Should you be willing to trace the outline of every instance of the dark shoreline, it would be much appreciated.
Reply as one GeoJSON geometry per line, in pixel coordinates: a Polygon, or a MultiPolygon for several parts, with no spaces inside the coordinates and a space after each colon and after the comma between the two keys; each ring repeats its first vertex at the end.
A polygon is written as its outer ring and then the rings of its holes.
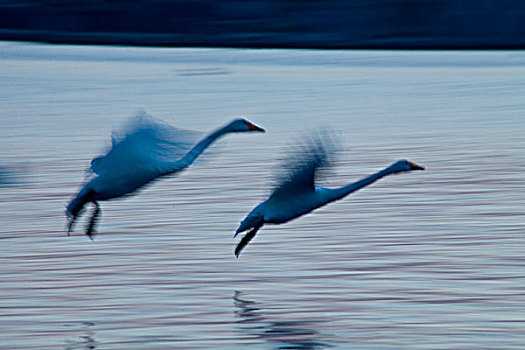
{"type": "Polygon", "coordinates": [[[59,44],[110,45],[165,47],[285,48],[292,49],[375,49],[434,50],[525,49],[525,5],[519,0],[500,2],[493,0],[355,0],[349,1],[239,0],[217,0],[212,2],[203,0],[127,0],[91,0],[79,2],[64,0],[2,0],[0,4],[0,40],[42,42],[59,44]]]}
{"type": "Polygon", "coordinates": [[[74,33],[55,31],[27,30],[0,30],[0,40],[5,41],[32,42],[54,44],[83,45],[95,45],[178,48],[182,47],[195,48],[235,48],[258,49],[290,49],[351,50],[521,50],[525,49],[525,44],[505,43],[479,43],[463,40],[441,42],[410,39],[392,41],[384,40],[373,40],[366,42],[344,43],[345,44],[322,41],[308,41],[286,40],[282,38],[255,38],[247,39],[215,38],[214,40],[169,34],[119,33],[74,33]]]}

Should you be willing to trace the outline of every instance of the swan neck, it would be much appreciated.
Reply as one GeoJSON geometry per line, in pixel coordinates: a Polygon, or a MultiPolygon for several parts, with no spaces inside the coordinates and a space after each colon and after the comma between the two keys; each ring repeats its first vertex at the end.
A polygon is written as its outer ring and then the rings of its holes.
{"type": "Polygon", "coordinates": [[[210,145],[222,136],[229,132],[229,130],[226,126],[211,133],[206,137],[199,142],[179,161],[181,168],[185,168],[191,165],[210,145]]]}
{"type": "Polygon", "coordinates": [[[330,191],[329,202],[343,198],[351,193],[356,191],[369,185],[386,176],[392,173],[390,166],[380,171],[358,181],[330,191]]]}

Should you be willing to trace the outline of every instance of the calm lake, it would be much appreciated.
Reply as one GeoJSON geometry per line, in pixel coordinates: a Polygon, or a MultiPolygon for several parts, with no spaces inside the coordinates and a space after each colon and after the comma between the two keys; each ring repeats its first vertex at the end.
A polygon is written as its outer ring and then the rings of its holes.
{"type": "Polygon", "coordinates": [[[0,42],[0,349],[100,349],[525,349],[525,51],[448,52],[173,49],[43,45],[0,42]],[[173,177],[160,180],[134,197],[101,203],[103,216],[94,242],[82,235],[84,220],[70,238],[65,233],[64,207],[81,185],[90,160],[105,151],[113,129],[141,109],[178,127],[208,132],[241,115],[268,130],[266,134],[230,134],[215,146],[214,156],[173,177]],[[233,256],[234,233],[243,217],[270,193],[274,174],[295,141],[320,128],[334,131],[344,148],[322,185],[332,188],[352,182],[406,157],[428,170],[388,177],[342,200],[282,226],[266,225],[238,259],[233,256]]]}

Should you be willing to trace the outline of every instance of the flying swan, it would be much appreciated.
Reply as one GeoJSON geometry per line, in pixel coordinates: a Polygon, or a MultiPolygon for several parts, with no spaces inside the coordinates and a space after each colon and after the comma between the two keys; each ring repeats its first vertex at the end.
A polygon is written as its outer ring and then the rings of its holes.
{"type": "Polygon", "coordinates": [[[236,258],[245,247],[255,236],[258,230],[265,224],[282,224],[299,217],[327,204],[345,197],[351,193],[371,184],[388,175],[417,170],[425,170],[422,166],[406,160],[400,160],[380,171],[356,182],[334,189],[319,187],[315,185],[316,174],[320,169],[328,167],[329,161],[333,148],[321,138],[314,138],[304,147],[299,156],[288,160],[283,168],[285,170],[284,175],[277,179],[276,186],[268,199],[256,206],[241,223],[235,234],[234,239],[239,233],[250,230],[237,245],[235,251],[236,258]]]}
{"type": "Polygon", "coordinates": [[[141,113],[128,121],[121,132],[112,134],[112,146],[105,155],[93,159],[87,172],[89,176],[80,190],[67,206],[66,213],[68,220],[67,228],[69,236],[76,220],[87,203],[93,203],[95,207],[86,229],[86,234],[92,239],[95,232],[95,228],[100,212],[98,201],[108,200],[132,194],[140,188],[161,177],[177,173],[187,168],[215,141],[225,134],[236,132],[265,132],[263,129],[244,119],[237,119],[211,133],[195,145],[195,133],[175,128],[144,113],[141,113]]]}

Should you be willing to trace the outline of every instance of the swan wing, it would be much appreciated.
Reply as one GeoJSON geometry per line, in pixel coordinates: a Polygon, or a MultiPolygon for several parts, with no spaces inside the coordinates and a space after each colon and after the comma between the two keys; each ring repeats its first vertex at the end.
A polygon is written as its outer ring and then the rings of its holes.
{"type": "Polygon", "coordinates": [[[323,168],[328,168],[330,164],[330,159],[334,152],[333,144],[327,134],[319,134],[302,142],[300,146],[296,147],[296,151],[294,152],[283,161],[275,181],[275,186],[270,198],[286,196],[290,196],[315,190],[315,183],[316,177],[319,177],[319,170],[323,168]]]}
{"type": "Polygon", "coordinates": [[[160,176],[168,172],[177,171],[177,161],[185,155],[194,145],[201,134],[196,132],[176,128],[162,121],[156,119],[143,112],[128,120],[120,130],[113,132],[111,146],[104,155],[92,159],[90,171],[101,176],[106,173],[117,174],[143,173],[151,177],[160,176]]]}

